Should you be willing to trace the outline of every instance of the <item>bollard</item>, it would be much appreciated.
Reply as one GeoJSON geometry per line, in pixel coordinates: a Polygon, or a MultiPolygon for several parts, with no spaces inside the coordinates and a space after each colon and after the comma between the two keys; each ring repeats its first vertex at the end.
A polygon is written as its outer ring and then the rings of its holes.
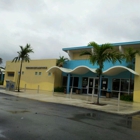
{"type": "Polygon", "coordinates": [[[93,87],[92,94],[92,104],[94,101],[93,102],[94,98],[93,97],[94,93],[94,89],[93,87]]]}
{"type": "Polygon", "coordinates": [[[120,109],[120,91],[118,94],[118,112],[120,109]]]}
{"type": "Polygon", "coordinates": [[[38,86],[37,93],[39,93],[39,84],[38,86]]]}
{"type": "Polygon", "coordinates": [[[25,83],[24,92],[26,92],[26,85],[25,83]]]}
{"type": "Polygon", "coordinates": [[[72,89],[71,87],[70,98],[72,98],[72,89]]]}

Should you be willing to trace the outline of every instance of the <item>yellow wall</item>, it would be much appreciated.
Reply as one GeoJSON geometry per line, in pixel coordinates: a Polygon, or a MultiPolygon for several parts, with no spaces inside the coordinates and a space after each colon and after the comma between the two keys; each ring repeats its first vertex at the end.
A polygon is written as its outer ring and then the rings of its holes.
{"type": "MultiPolygon", "coordinates": [[[[133,98],[134,102],[140,102],[140,76],[135,76],[134,83],[134,95],[133,97],[134,99],[133,98]]],[[[135,71],[140,74],[140,56],[136,56],[135,67],[135,71]]]]}
{"type": "MultiPolygon", "coordinates": [[[[55,66],[56,66],[56,59],[46,59],[42,60],[32,60],[28,63],[29,62],[25,62],[23,63],[22,72],[24,72],[21,76],[20,87],[23,88],[24,88],[26,83],[26,89],[37,89],[39,85],[39,89],[43,90],[52,91],[53,91],[54,87],[59,86],[61,86],[62,82],[61,83],[62,77],[61,72],[56,72],[54,75],[53,73],[50,75],[46,72],[50,67],[55,66]],[[47,69],[28,69],[25,67],[47,67],[47,69]],[[36,71],[38,74],[36,75],[35,76],[36,71]],[[39,71],[40,73],[41,71],[41,75],[39,75],[39,71]]],[[[7,61],[6,64],[5,77],[5,81],[8,80],[10,80],[17,83],[18,79],[18,72],[20,68],[20,63],[18,62],[14,63],[16,62],[11,63],[11,61],[7,61]],[[7,72],[13,72],[14,70],[15,74],[14,77],[9,77],[7,74],[7,72]]],[[[6,82],[4,82],[4,85],[6,85],[6,82]]]]}

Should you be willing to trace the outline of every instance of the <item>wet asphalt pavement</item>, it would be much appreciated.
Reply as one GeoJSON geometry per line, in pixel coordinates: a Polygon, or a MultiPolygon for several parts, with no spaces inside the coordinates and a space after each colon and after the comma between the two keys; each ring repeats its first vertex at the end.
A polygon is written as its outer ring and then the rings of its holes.
{"type": "Polygon", "coordinates": [[[136,114],[132,116],[122,116],[105,113],[88,109],[70,106],[51,103],[42,102],[11,96],[0,93],[0,140],[140,140],[140,114],[136,114]]]}

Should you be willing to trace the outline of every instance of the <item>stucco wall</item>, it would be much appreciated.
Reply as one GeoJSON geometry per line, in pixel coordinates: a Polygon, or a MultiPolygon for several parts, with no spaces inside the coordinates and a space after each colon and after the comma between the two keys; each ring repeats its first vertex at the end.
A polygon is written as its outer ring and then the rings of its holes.
{"type": "MultiPolygon", "coordinates": [[[[140,76],[135,76],[134,85],[134,94],[133,98],[135,99],[132,99],[136,102],[140,102],[140,76]]],[[[135,65],[135,71],[140,74],[140,56],[136,56],[135,65]]]]}
{"type": "MultiPolygon", "coordinates": [[[[58,80],[55,80],[55,76],[59,75],[59,73],[57,73],[54,75],[53,73],[49,74],[45,71],[51,67],[56,65],[56,59],[45,59],[43,60],[32,60],[28,63],[29,62],[25,62],[23,63],[22,72],[20,86],[22,88],[24,88],[26,83],[26,88],[29,89],[37,89],[39,84],[39,88],[42,90],[54,91],[53,90],[56,83],[56,85],[58,84],[58,80]],[[47,67],[47,69],[28,69],[25,67],[47,67]],[[37,71],[37,75],[36,73],[37,71]]],[[[5,76],[4,85],[6,85],[6,80],[10,80],[17,83],[18,79],[18,74],[20,67],[20,63],[18,62],[14,63],[16,62],[11,63],[11,61],[7,61],[6,64],[6,72],[5,76]],[[15,73],[14,77],[9,77],[7,73],[7,72],[11,72],[9,71],[14,71],[15,73]]]]}

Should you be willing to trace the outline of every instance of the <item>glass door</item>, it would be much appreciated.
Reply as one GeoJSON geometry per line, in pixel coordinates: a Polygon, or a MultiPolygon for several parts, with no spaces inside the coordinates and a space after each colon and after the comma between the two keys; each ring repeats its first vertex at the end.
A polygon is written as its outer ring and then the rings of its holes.
{"type": "Polygon", "coordinates": [[[94,78],[89,78],[88,83],[88,94],[92,94],[94,83],[94,78]]]}
{"type": "Polygon", "coordinates": [[[94,90],[94,94],[97,95],[98,93],[98,89],[99,79],[97,78],[93,79],[95,80],[94,90]]]}
{"type": "Polygon", "coordinates": [[[97,78],[89,78],[88,81],[87,94],[92,94],[93,89],[94,90],[94,94],[97,94],[98,92],[98,85],[99,79],[97,78]]]}

